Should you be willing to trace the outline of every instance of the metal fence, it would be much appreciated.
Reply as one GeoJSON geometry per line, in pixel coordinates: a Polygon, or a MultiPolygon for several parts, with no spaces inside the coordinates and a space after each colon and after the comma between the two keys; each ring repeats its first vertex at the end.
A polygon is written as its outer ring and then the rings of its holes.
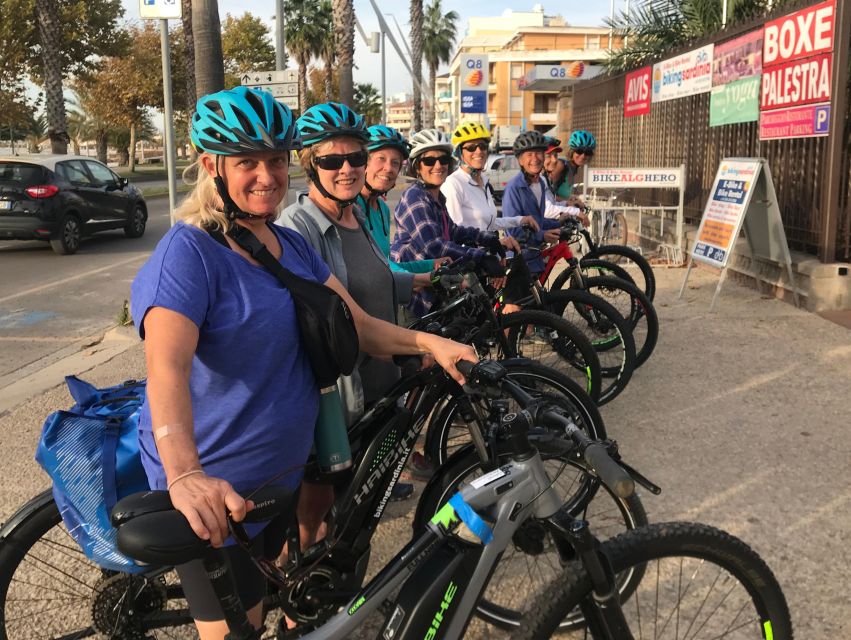
{"type": "MultiPolygon", "coordinates": [[[[624,74],[581,83],[574,91],[572,127],[592,130],[601,140],[593,164],[602,167],[653,167],[686,165],[685,221],[698,224],[711,189],[719,162],[723,157],[764,157],[768,159],[790,248],[818,255],[823,224],[821,191],[824,187],[827,138],[804,138],[784,140],[760,141],[757,122],[709,127],[709,93],[653,104],[650,113],[641,117],[623,118],[624,74]]],[[[836,234],[836,261],[851,261],[851,120],[851,99],[846,102],[844,138],[846,142],[840,175],[844,177],[836,234]]],[[[671,204],[671,192],[659,191],[636,191],[632,199],[635,204],[648,205],[671,204]]],[[[731,39],[760,26],[762,20],[727,31],[723,40],[731,39]]],[[[693,44],[684,51],[713,42],[713,37],[693,44]]],[[[847,92],[851,98],[851,76],[847,92]]]]}

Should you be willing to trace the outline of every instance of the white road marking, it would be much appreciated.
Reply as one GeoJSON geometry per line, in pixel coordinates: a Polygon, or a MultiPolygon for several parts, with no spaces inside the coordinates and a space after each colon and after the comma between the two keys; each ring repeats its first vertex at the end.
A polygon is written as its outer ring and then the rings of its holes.
{"type": "Polygon", "coordinates": [[[23,291],[8,295],[4,297],[0,298],[0,303],[24,296],[36,293],[99,273],[137,261],[148,259],[149,253],[144,254],[110,264],[106,266],[86,272],[77,274],[73,276],[48,283],[23,291]]]}

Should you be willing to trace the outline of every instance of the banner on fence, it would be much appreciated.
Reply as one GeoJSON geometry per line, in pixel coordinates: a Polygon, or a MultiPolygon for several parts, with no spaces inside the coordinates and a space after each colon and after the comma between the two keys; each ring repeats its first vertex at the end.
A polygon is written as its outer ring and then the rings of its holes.
{"type": "Polygon", "coordinates": [[[711,90],[712,82],[712,65],[714,45],[710,44],[675,57],[665,60],[653,65],[652,102],[659,102],[707,92],[711,90]]]}
{"type": "Polygon", "coordinates": [[[763,29],[759,29],[723,43],[715,45],[713,57],[713,70],[712,83],[713,87],[728,84],[744,78],[759,76],[762,72],[763,29]]]}
{"type": "Polygon", "coordinates": [[[647,188],[674,188],[679,189],[683,183],[683,167],[669,168],[593,168],[589,167],[586,172],[585,190],[596,189],[647,188]]]}
{"type": "Polygon", "coordinates": [[[624,99],[624,117],[630,117],[644,115],[650,112],[651,104],[651,94],[652,68],[648,66],[627,74],[625,78],[624,99]]]}
{"type": "Polygon", "coordinates": [[[834,39],[835,0],[828,0],[769,22],[764,26],[763,73],[761,89],[760,139],[775,139],[820,136],[827,135],[831,95],[831,81],[834,39]]]}
{"type": "Polygon", "coordinates": [[[713,87],[710,99],[710,127],[748,122],[756,122],[759,118],[759,102],[760,80],[759,76],[741,79],[724,85],[713,87]]]}
{"type": "Polygon", "coordinates": [[[460,64],[460,90],[461,104],[460,109],[461,113],[487,113],[487,92],[489,81],[489,69],[488,56],[480,54],[462,54],[460,64]]]}

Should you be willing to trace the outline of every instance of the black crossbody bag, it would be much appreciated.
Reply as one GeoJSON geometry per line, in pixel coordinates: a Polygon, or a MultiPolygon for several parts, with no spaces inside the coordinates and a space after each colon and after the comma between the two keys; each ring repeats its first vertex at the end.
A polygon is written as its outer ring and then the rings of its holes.
{"type": "MultiPolygon", "coordinates": [[[[349,307],[337,293],[325,285],[299,277],[281,265],[258,238],[246,227],[233,224],[227,233],[238,245],[278,278],[289,291],[294,302],[302,340],[319,387],[326,388],[334,385],[339,376],[351,374],[356,364],[359,352],[359,342],[356,327],[349,307]]],[[[230,248],[221,231],[207,229],[208,233],[221,244],[230,248]]]]}

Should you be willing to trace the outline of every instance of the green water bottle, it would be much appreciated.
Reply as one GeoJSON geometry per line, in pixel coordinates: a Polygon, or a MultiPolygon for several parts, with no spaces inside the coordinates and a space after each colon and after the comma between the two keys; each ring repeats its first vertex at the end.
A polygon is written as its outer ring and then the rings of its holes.
{"type": "Polygon", "coordinates": [[[352,456],[342,405],[342,400],[336,386],[331,386],[320,390],[320,398],[319,411],[315,428],[314,441],[318,462],[322,473],[331,473],[345,470],[353,465],[352,456]]]}

